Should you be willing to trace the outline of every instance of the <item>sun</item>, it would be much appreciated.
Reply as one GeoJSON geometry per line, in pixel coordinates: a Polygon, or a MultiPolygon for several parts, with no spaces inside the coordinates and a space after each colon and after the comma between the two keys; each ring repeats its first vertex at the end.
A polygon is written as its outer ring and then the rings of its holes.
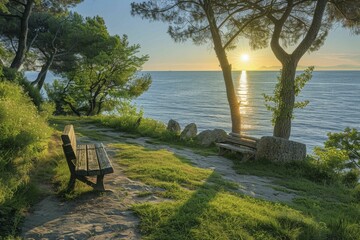
{"type": "Polygon", "coordinates": [[[250,59],[249,55],[247,54],[242,54],[241,56],[241,60],[244,62],[248,62],[250,59]]]}

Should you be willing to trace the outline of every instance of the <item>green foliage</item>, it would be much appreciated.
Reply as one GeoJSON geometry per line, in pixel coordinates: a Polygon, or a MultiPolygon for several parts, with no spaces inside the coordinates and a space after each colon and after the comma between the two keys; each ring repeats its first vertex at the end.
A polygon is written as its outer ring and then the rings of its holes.
{"type": "Polygon", "coordinates": [[[0,86],[0,181],[0,238],[8,235],[12,236],[17,233],[21,218],[23,209],[36,198],[38,194],[36,190],[30,182],[29,174],[33,167],[35,160],[42,155],[47,147],[48,138],[51,133],[51,129],[47,125],[45,119],[39,115],[37,109],[33,104],[28,96],[24,92],[21,87],[14,83],[7,81],[1,81],[0,86]]]}
{"type": "Polygon", "coordinates": [[[43,148],[40,140],[48,138],[49,128],[45,122],[38,113],[37,110],[28,97],[23,93],[22,89],[14,84],[6,82],[0,82],[0,127],[1,131],[0,142],[1,150],[10,149],[25,153],[30,152],[35,152],[43,148]]]}
{"type": "MultiPolygon", "coordinates": [[[[282,102],[281,94],[282,90],[283,86],[284,87],[281,81],[282,76],[278,76],[278,81],[275,87],[273,96],[262,94],[264,98],[266,107],[269,111],[273,112],[272,118],[272,122],[274,125],[276,120],[280,115],[281,111],[283,111],[286,105],[286,103],[282,102]]],[[[304,72],[297,76],[296,75],[295,82],[295,97],[297,97],[300,93],[303,88],[309,80],[311,80],[314,67],[312,66],[304,70],[304,72]]],[[[310,101],[306,100],[305,101],[297,102],[294,103],[294,108],[299,108],[301,109],[306,107],[309,103],[309,102],[310,101]]],[[[293,118],[293,109],[289,109],[288,112],[289,111],[288,115],[292,118],[293,118]]]]}
{"type": "Polygon", "coordinates": [[[358,239],[360,235],[360,225],[358,224],[350,223],[346,221],[347,220],[341,218],[341,219],[336,220],[332,220],[332,222],[329,226],[332,231],[331,232],[327,237],[327,239],[342,239],[347,240],[358,239]]]}
{"type": "Polygon", "coordinates": [[[356,201],[360,203],[360,184],[357,184],[357,185],[354,189],[352,193],[353,196],[356,201]]]}
{"type": "Polygon", "coordinates": [[[4,66],[3,71],[4,80],[8,80],[8,81],[16,83],[22,87],[24,91],[31,99],[34,104],[38,107],[40,106],[43,100],[43,99],[39,90],[33,87],[30,83],[26,78],[22,72],[19,72],[14,69],[5,67],[4,66]]]}
{"type": "Polygon", "coordinates": [[[97,55],[89,57],[85,54],[82,60],[74,70],[66,73],[66,78],[62,80],[56,81],[51,85],[45,87],[48,93],[49,98],[57,104],[56,108],[66,113],[74,113],[79,116],[84,115],[88,116],[100,114],[105,111],[113,111],[123,100],[132,99],[140,95],[149,88],[151,81],[150,75],[137,76],[137,72],[148,58],[147,56],[136,57],[139,49],[139,45],[130,46],[126,36],[122,38],[116,36],[106,38],[106,49],[102,49],[97,55]]]}
{"type": "Polygon", "coordinates": [[[360,178],[360,171],[357,169],[351,169],[350,171],[343,174],[342,177],[342,181],[346,186],[351,187],[355,187],[357,185],[360,178]]]}
{"type": "Polygon", "coordinates": [[[339,179],[346,185],[350,187],[355,187],[359,179],[359,175],[360,137],[360,133],[355,129],[346,128],[344,132],[338,133],[328,133],[328,139],[325,143],[325,148],[320,148],[318,147],[314,149],[314,163],[316,167],[327,173],[327,175],[331,175],[335,178],[339,179]]]}
{"type": "Polygon", "coordinates": [[[41,116],[45,119],[49,119],[54,114],[55,110],[55,103],[48,101],[44,102],[40,105],[40,107],[39,112],[41,116]]]}
{"type": "Polygon", "coordinates": [[[335,133],[328,133],[328,139],[325,143],[325,147],[328,148],[333,147],[341,150],[346,151],[348,157],[351,161],[353,165],[349,167],[355,167],[360,168],[360,132],[358,132],[356,128],[350,129],[351,128],[347,128],[343,131],[345,132],[335,133]]]}
{"type": "Polygon", "coordinates": [[[46,140],[51,132],[45,121],[38,113],[36,108],[31,102],[29,98],[25,95],[20,87],[8,82],[0,82],[0,129],[1,133],[0,138],[0,169],[3,173],[1,176],[5,182],[2,184],[11,184],[6,188],[1,190],[9,189],[1,194],[0,203],[10,197],[23,182],[27,180],[27,174],[32,164],[30,159],[44,150],[46,146],[46,140]],[[13,182],[9,180],[5,181],[6,177],[13,180],[13,182]]]}
{"type": "Polygon", "coordinates": [[[9,0],[0,0],[0,12],[8,13],[8,9],[7,9],[6,5],[8,1],[9,0]]]}
{"type": "Polygon", "coordinates": [[[333,147],[324,149],[322,148],[316,147],[315,146],[314,151],[316,162],[320,167],[329,171],[334,171],[335,173],[339,173],[345,168],[346,164],[346,162],[348,159],[347,155],[345,151],[334,148],[333,147]]]}

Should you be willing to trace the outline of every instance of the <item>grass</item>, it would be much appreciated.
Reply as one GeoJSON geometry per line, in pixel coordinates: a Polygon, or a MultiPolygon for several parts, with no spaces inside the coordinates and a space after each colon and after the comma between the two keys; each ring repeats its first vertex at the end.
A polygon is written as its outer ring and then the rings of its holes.
{"type": "Polygon", "coordinates": [[[243,174],[248,174],[265,176],[270,177],[276,177],[275,183],[287,189],[295,190],[298,196],[289,206],[294,209],[298,210],[309,216],[313,216],[316,221],[324,223],[329,230],[328,239],[359,239],[360,233],[360,202],[353,193],[355,190],[344,185],[336,181],[322,181],[321,178],[317,179],[313,176],[317,176],[314,169],[309,169],[310,166],[305,163],[279,164],[260,162],[251,162],[243,163],[234,161],[237,172],[243,174]]]}
{"type": "Polygon", "coordinates": [[[24,214],[29,207],[40,200],[49,193],[47,189],[48,186],[44,187],[44,183],[51,183],[55,167],[57,165],[56,161],[59,157],[57,145],[57,137],[53,136],[48,143],[47,150],[43,152],[31,160],[25,160],[18,157],[17,161],[21,161],[23,165],[19,173],[19,166],[16,172],[9,170],[3,171],[0,177],[1,184],[0,186],[0,190],[11,190],[13,191],[11,195],[7,194],[7,196],[0,204],[0,238],[9,239],[17,238],[16,236],[19,232],[19,227],[21,224],[24,214]],[[17,185],[17,188],[13,188],[7,183],[12,183],[17,185]]]}
{"type": "Polygon", "coordinates": [[[112,145],[118,150],[114,159],[124,167],[126,176],[160,189],[155,193],[160,197],[173,200],[159,203],[147,203],[134,205],[133,209],[141,218],[141,231],[145,239],[325,239],[329,232],[326,226],[312,217],[288,206],[277,203],[268,202],[237,194],[232,191],[234,184],[227,182],[211,170],[194,167],[188,161],[165,150],[154,151],[135,145],[116,144],[112,145]]]}
{"type": "Polygon", "coordinates": [[[207,147],[202,146],[192,139],[188,140],[181,140],[179,135],[170,132],[166,130],[166,126],[161,122],[147,118],[143,118],[138,126],[135,124],[139,117],[131,117],[127,116],[123,117],[113,116],[78,117],[69,116],[58,116],[50,118],[50,122],[53,127],[60,131],[62,131],[67,124],[73,124],[77,133],[93,138],[95,140],[112,140],[106,134],[102,134],[91,130],[83,129],[82,126],[88,124],[92,124],[99,127],[105,127],[130,134],[133,134],[128,137],[150,137],[149,143],[160,145],[167,145],[171,147],[183,149],[185,147],[200,155],[207,156],[217,154],[218,150],[215,146],[207,147]]]}

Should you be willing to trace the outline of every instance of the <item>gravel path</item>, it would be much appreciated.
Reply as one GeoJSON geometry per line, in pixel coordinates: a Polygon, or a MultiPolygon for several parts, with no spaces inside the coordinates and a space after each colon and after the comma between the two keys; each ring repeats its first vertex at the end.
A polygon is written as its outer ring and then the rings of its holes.
{"type": "MultiPolygon", "coordinates": [[[[137,197],[140,192],[154,192],[158,190],[146,185],[141,182],[132,180],[126,177],[119,165],[113,160],[113,166],[116,173],[105,176],[105,187],[112,190],[104,193],[98,193],[92,192],[85,194],[73,201],[63,202],[54,195],[47,197],[33,207],[25,219],[22,230],[22,236],[26,239],[140,239],[140,234],[138,230],[139,220],[136,216],[130,209],[132,204],[144,202],[155,202],[168,201],[165,199],[161,199],[153,195],[149,195],[145,197],[137,197]]],[[[222,175],[226,180],[234,182],[239,186],[238,191],[247,195],[271,201],[290,202],[296,195],[293,193],[287,193],[275,190],[274,188],[280,187],[273,184],[272,180],[267,178],[248,175],[239,175],[233,169],[233,162],[225,158],[218,156],[203,156],[195,153],[188,149],[176,149],[165,145],[149,144],[149,138],[134,138],[128,134],[116,132],[112,129],[102,128],[90,125],[86,125],[86,130],[94,130],[104,135],[104,141],[110,158],[114,155],[116,150],[111,148],[110,143],[120,142],[124,142],[141,145],[147,148],[154,149],[165,149],[188,159],[195,165],[199,167],[212,169],[222,175]]],[[[77,139],[83,143],[91,142],[91,139],[84,137],[77,139]]]]}

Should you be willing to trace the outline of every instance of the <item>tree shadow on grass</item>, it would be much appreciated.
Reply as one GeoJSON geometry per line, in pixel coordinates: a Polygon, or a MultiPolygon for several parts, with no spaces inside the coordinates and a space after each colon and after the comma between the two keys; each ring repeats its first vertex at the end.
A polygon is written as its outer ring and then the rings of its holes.
{"type": "MultiPolygon", "coordinates": [[[[194,234],[191,230],[198,228],[201,223],[199,217],[210,208],[210,203],[216,196],[218,192],[222,189],[216,182],[218,179],[218,175],[213,172],[208,178],[204,184],[195,192],[191,196],[188,200],[177,209],[173,215],[164,222],[159,225],[151,234],[151,239],[172,239],[176,240],[187,239],[194,239],[194,234]]],[[[174,206],[178,207],[179,205],[174,206]]]]}

